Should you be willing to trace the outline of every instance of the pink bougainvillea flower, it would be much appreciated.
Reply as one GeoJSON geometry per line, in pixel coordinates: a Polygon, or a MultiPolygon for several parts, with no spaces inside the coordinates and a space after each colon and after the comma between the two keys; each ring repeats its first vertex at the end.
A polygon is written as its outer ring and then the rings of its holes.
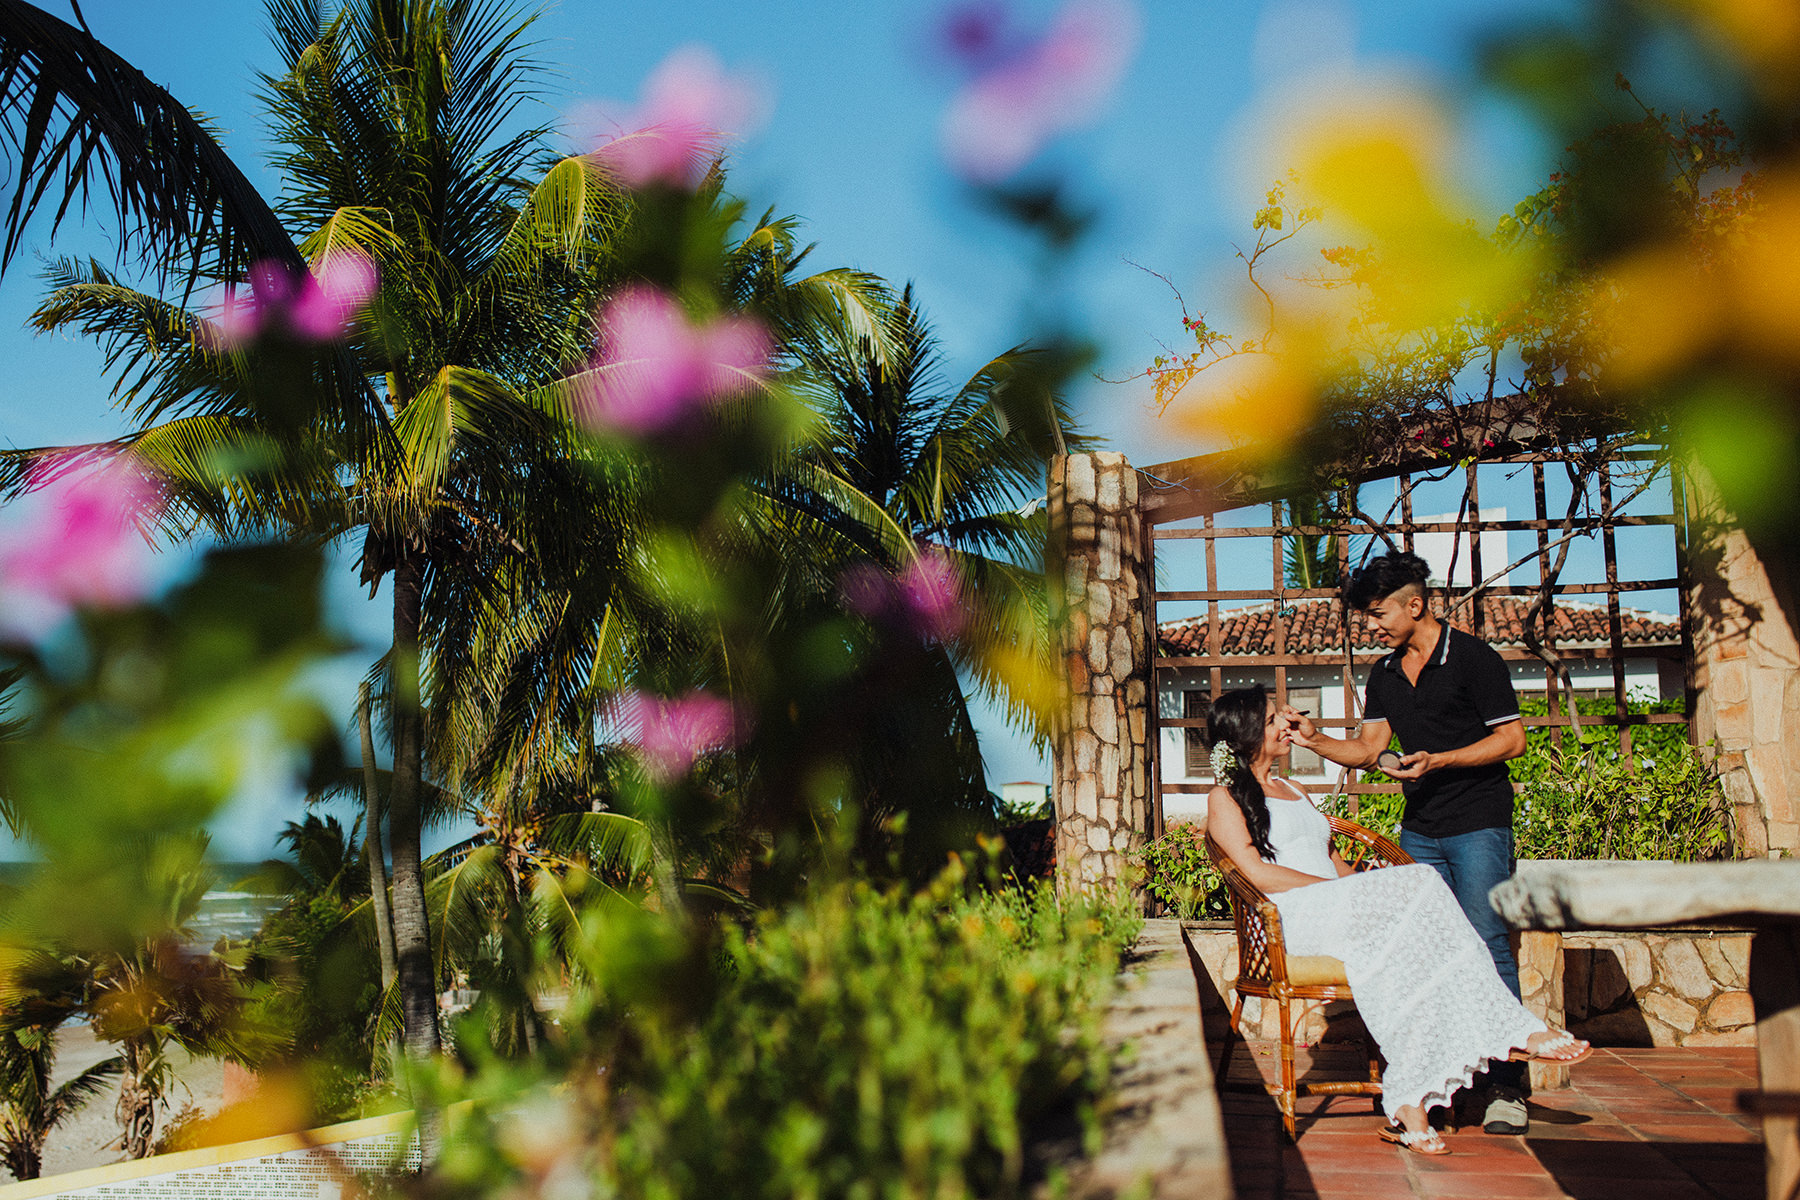
{"type": "Polygon", "coordinates": [[[138,601],[148,588],[151,547],[139,531],[137,520],[160,512],[161,496],[151,481],[119,462],[88,470],[70,470],[55,461],[46,461],[35,471],[43,485],[0,525],[0,633],[35,641],[49,632],[75,607],[116,608],[138,601]]]}
{"type": "Polygon", "coordinates": [[[215,348],[227,350],[234,349],[251,341],[261,327],[261,312],[252,296],[242,296],[236,287],[226,287],[222,300],[206,323],[205,330],[211,343],[215,348]]]}
{"type": "Polygon", "coordinates": [[[988,67],[1015,49],[1008,35],[1008,7],[999,0],[970,0],[953,7],[944,14],[939,31],[939,37],[945,52],[954,60],[975,69],[988,67]]]}
{"type": "Polygon", "coordinates": [[[962,631],[966,623],[966,611],[962,603],[958,571],[941,549],[930,547],[893,576],[868,563],[846,571],[839,580],[839,591],[847,608],[860,615],[897,624],[925,640],[946,641],[962,631]]]}
{"type": "Polygon", "coordinates": [[[697,690],[680,697],[667,698],[637,691],[624,697],[618,708],[618,721],[630,743],[636,746],[648,774],[660,783],[682,777],[701,754],[734,744],[737,726],[735,710],[728,700],[697,690]]]}
{"type": "Polygon", "coordinates": [[[286,264],[267,259],[253,265],[248,274],[248,297],[236,288],[226,288],[224,299],[208,320],[208,332],[214,345],[228,350],[240,347],[275,326],[302,342],[320,343],[342,337],[347,321],[373,298],[378,288],[378,272],[374,261],[358,251],[340,251],[327,256],[310,274],[298,274],[286,264]]]}
{"type": "Polygon", "coordinates": [[[326,256],[311,276],[303,277],[288,303],[284,314],[289,326],[301,340],[316,342],[330,341],[343,335],[346,323],[374,297],[378,288],[378,273],[375,263],[367,256],[357,251],[341,251],[326,256]]]}
{"type": "Polygon", "coordinates": [[[660,184],[691,189],[703,179],[726,135],[744,131],[759,113],[759,91],[745,76],[728,74],[716,54],[706,47],[694,45],[676,49],[646,79],[638,107],[614,123],[618,132],[599,148],[598,157],[629,187],[660,184]]]}
{"type": "Polygon", "coordinates": [[[743,317],[723,317],[699,324],[691,323],[679,303],[652,288],[633,287],[611,301],[602,314],[606,351],[593,372],[594,383],[584,401],[584,415],[591,426],[635,434],[657,433],[680,424],[696,410],[755,385],[763,378],[772,347],[760,324],[743,317]]]}
{"type": "Polygon", "coordinates": [[[902,570],[898,578],[899,593],[905,610],[915,630],[926,639],[941,641],[954,637],[964,627],[965,614],[960,597],[960,582],[955,567],[941,550],[930,548],[902,570]]]}
{"type": "Polygon", "coordinates": [[[1137,46],[1141,24],[1137,7],[1128,0],[1069,0],[1043,35],[977,73],[953,100],[945,114],[942,130],[944,149],[954,169],[976,183],[993,184],[1007,178],[1032,159],[1052,137],[1090,123],[1120,81],[1137,46]]]}

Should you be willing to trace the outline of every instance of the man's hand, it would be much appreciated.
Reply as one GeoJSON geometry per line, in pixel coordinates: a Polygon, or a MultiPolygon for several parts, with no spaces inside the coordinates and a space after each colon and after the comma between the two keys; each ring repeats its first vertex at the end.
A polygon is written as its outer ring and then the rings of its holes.
{"type": "Polygon", "coordinates": [[[1441,765],[1432,752],[1419,751],[1401,756],[1398,766],[1386,769],[1385,773],[1394,778],[1405,781],[1416,780],[1441,765]]]}
{"type": "Polygon", "coordinates": [[[1277,713],[1276,719],[1283,741],[1309,749],[1315,749],[1312,739],[1317,735],[1317,729],[1307,716],[1291,705],[1285,705],[1277,713]]]}

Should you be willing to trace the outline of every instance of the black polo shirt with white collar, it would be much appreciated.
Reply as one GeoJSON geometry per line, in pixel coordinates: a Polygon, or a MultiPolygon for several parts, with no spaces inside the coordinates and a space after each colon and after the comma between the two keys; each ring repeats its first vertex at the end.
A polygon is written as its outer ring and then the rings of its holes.
{"type": "MultiPolygon", "coordinates": [[[[1471,635],[1442,623],[1439,643],[1413,685],[1401,667],[1404,646],[1381,659],[1369,673],[1363,719],[1388,721],[1405,753],[1450,751],[1481,741],[1495,727],[1520,718],[1518,702],[1505,663],[1494,649],[1471,635]]],[[[1447,837],[1487,828],[1511,828],[1514,796],[1504,762],[1479,767],[1438,769],[1402,785],[1406,800],[1403,827],[1425,837],[1447,837]]]]}

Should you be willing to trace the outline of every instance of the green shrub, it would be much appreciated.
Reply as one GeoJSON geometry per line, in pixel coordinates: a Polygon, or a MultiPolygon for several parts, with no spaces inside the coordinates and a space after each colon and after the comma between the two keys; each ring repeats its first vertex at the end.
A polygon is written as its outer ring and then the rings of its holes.
{"type": "Polygon", "coordinates": [[[261,930],[246,944],[252,974],[272,985],[257,992],[250,1011],[251,1018],[290,1033],[292,1042],[278,1054],[249,1064],[262,1071],[299,1069],[306,1076],[318,1117],[327,1121],[358,1116],[368,1088],[376,1010],[382,998],[378,967],[371,952],[350,925],[350,904],[329,894],[295,898],[267,917],[261,930]]]}
{"type": "Polygon", "coordinates": [[[1719,792],[1715,771],[1703,755],[1684,741],[1667,746],[1654,760],[1640,760],[1635,769],[1605,740],[1581,749],[1570,740],[1564,750],[1545,752],[1514,806],[1515,853],[1521,858],[1576,858],[1690,861],[1727,856],[1731,847],[1730,818],[1719,792]]]}
{"type": "MultiPolygon", "coordinates": [[[[1633,725],[1633,763],[1620,758],[1614,726],[1584,726],[1585,741],[1578,744],[1572,732],[1565,729],[1559,750],[1549,727],[1529,728],[1527,753],[1507,764],[1511,778],[1522,786],[1514,805],[1515,854],[1520,859],[1561,858],[1690,861],[1729,855],[1732,825],[1708,757],[1688,744],[1685,724],[1633,725]]],[[[1397,838],[1405,798],[1398,792],[1361,795],[1354,820],[1378,832],[1397,838]]],[[[1681,701],[1630,702],[1628,710],[1637,714],[1681,711],[1681,701]]],[[[1613,713],[1611,699],[1578,699],[1578,712],[1593,718],[1613,713]]],[[[1522,716],[1545,716],[1548,704],[1542,696],[1525,696],[1520,701],[1522,716]]],[[[1362,777],[1370,783],[1393,782],[1385,774],[1371,770],[1362,777]]],[[[1332,811],[1349,815],[1346,797],[1332,811]]]]}
{"type": "Polygon", "coordinates": [[[1181,920],[1221,919],[1230,917],[1229,899],[1222,876],[1213,866],[1205,848],[1203,823],[1179,822],[1169,827],[1163,836],[1150,842],[1134,856],[1134,861],[1144,873],[1144,887],[1148,893],[1165,904],[1181,920]]]}
{"type": "Polygon", "coordinates": [[[955,874],[922,895],[877,890],[862,882],[817,890],[804,905],[725,932],[702,985],[666,924],[649,914],[613,914],[591,944],[604,947],[615,1006],[571,1004],[563,1036],[603,1043],[599,1062],[576,1052],[565,1075],[503,1093],[529,1065],[486,1063],[459,1093],[500,1100],[462,1115],[448,1133],[432,1195],[526,1193],[555,1177],[583,1180],[588,1194],[662,1200],[756,1197],[956,1197],[1017,1195],[1022,1191],[1026,1125],[1053,1107],[1072,1105],[1094,1133],[1093,1106],[1109,1071],[1099,1023],[1122,950],[1142,924],[1123,898],[1058,902],[1044,886],[968,897],[955,874]]]}

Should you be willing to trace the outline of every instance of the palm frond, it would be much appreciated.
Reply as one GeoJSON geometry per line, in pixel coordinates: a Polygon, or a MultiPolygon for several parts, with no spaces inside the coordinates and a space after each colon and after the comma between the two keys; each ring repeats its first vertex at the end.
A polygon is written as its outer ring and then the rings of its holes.
{"type": "Polygon", "coordinates": [[[136,242],[145,261],[174,263],[186,258],[191,283],[204,265],[215,277],[236,278],[256,259],[272,259],[298,267],[300,259],[280,220],[219,144],[207,125],[123,58],[89,34],[21,0],[0,0],[0,132],[9,146],[14,186],[0,249],[0,273],[21,248],[28,225],[46,199],[55,198],[52,234],[74,206],[86,212],[96,176],[114,217],[123,253],[136,242]]]}
{"type": "Polygon", "coordinates": [[[46,1130],[53,1129],[65,1118],[71,1116],[109,1089],[113,1081],[124,1072],[124,1058],[112,1056],[90,1066],[56,1088],[48,1099],[46,1130]]]}

